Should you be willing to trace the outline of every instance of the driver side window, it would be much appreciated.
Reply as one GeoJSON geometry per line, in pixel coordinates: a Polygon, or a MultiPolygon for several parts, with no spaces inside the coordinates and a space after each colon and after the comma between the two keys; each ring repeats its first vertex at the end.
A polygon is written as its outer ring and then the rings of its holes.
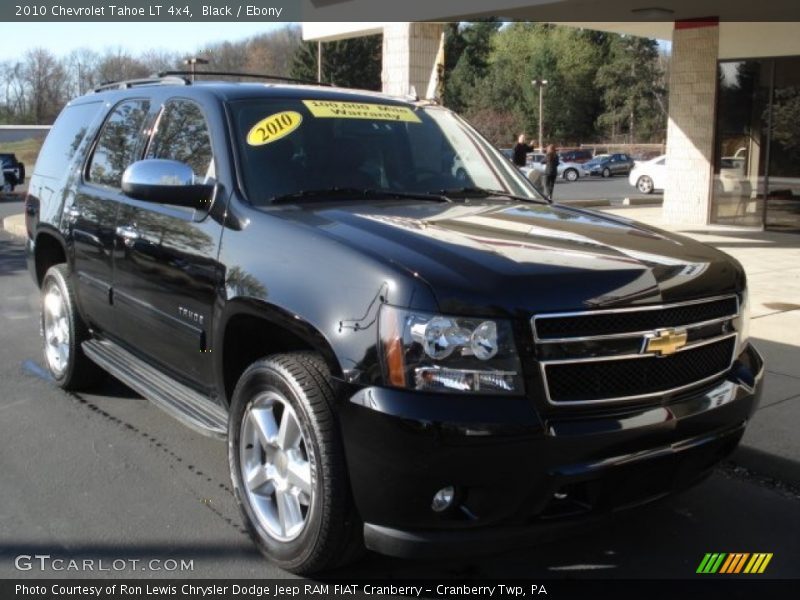
{"type": "Polygon", "coordinates": [[[172,159],[186,164],[191,167],[196,178],[201,181],[215,176],[212,149],[208,125],[200,107],[194,102],[186,100],[169,100],[165,105],[158,119],[154,133],[146,154],[146,158],[172,159]]]}

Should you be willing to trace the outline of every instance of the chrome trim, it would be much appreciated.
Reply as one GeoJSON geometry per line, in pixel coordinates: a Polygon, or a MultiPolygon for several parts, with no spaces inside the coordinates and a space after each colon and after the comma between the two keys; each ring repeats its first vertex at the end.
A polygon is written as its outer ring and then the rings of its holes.
{"type": "MultiPolygon", "coordinates": [[[[665,446],[633,452],[628,454],[600,459],[580,466],[580,471],[590,471],[611,466],[617,466],[673,454],[719,440],[729,436],[737,434],[745,429],[746,422],[742,421],[733,427],[715,431],[711,433],[675,441],[665,446]]],[[[568,473],[577,471],[576,466],[568,466],[557,470],[568,473]]]]}
{"type": "MultiPolygon", "coordinates": [[[[643,353],[614,355],[579,358],[560,359],[539,361],[540,365],[576,364],[592,362],[600,362],[620,360],[627,360],[652,357],[665,358],[669,356],[662,356],[656,353],[651,352],[649,353],[643,353]]],[[[684,346],[678,349],[675,354],[724,340],[738,335],[738,331],[700,340],[684,346]]]]}
{"type": "Polygon", "coordinates": [[[632,332],[623,332],[615,334],[606,334],[591,336],[540,339],[536,337],[536,333],[534,329],[534,340],[541,344],[576,343],[590,341],[631,338],[644,336],[658,331],[670,329],[683,330],[689,331],[717,323],[728,321],[736,318],[740,315],[738,313],[705,321],[671,327],[664,327],[657,329],[644,330],[632,332]]]}
{"type": "MultiPolygon", "coordinates": [[[[649,398],[671,394],[699,386],[712,380],[729,371],[732,367],[737,357],[738,341],[738,332],[735,332],[683,347],[676,353],[732,338],[736,338],[733,345],[732,355],[727,367],[712,375],[685,385],[649,393],[618,397],[614,397],[588,400],[566,401],[554,401],[551,397],[545,367],[552,364],[573,364],[583,362],[597,362],[622,359],[631,359],[649,357],[659,357],[655,353],[648,354],[626,355],[619,357],[595,357],[580,360],[563,360],[540,362],[539,366],[547,403],[553,406],[575,406],[599,404],[605,404],[649,398]]],[[[670,357],[660,357],[666,359],[670,357]]]]}
{"type": "Polygon", "coordinates": [[[560,343],[631,337],[648,333],[655,330],[647,330],[640,332],[623,332],[616,334],[604,334],[596,336],[590,336],[558,338],[539,338],[536,327],[536,320],[570,317],[635,312],[644,312],[656,310],[663,310],[683,306],[710,303],[723,300],[727,300],[732,298],[736,300],[736,313],[708,321],[672,326],[687,329],[735,318],[741,314],[741,302],[738,294],[729,294],[731,295],[719,296],[668,304],[593,310],[540,314],[532,316],[530,320],[535,343],[560,343]]]}

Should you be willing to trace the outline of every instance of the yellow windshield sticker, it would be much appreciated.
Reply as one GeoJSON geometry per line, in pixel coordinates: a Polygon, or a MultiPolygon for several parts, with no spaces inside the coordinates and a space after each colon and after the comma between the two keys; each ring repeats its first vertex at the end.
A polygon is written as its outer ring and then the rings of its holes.
{"type": "Polygon", "coordinates": [[[303,102],[313,116],[322,118],[362,119],[396,121],[422,123],[419,118],[409,107],[379,104],[315,100],[303,100],[303,102]]]}
{"type": "Polygon", "coordinates": [[[284,111],[269,116],[256,123],[250,130],[246,139],[247,143],[252,146],[259,146],[271,143],[280,139],[288,135],[298,128],[302,121],[302,115],[294,111],[284,111]]]}

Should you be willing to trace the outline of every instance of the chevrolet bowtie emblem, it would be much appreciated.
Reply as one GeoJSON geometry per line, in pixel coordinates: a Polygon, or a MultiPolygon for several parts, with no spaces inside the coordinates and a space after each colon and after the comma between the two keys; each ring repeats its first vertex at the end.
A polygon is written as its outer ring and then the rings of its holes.
{"type": "Polygon", "coordinates": [[[687,331],[662,330],[655,333],[646,335],[643,352],[646,353],[653,353],[659,356],[667,356],[673,354],[686,345],[687,339],[687,331]]]}

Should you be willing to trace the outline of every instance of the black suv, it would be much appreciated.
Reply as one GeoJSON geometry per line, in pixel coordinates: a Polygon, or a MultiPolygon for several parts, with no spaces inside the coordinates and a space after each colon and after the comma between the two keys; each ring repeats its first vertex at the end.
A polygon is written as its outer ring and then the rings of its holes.
{"type": "Polygon", "coordinates": [[[14,187],[23,184],[25,180],[25,165],[17,159],[16,155],[12,153],[0,153],[0,160],[5,178],[5,186],[8,191],[13,191],[14,187]]]}
{"type": "Polygon", "coordinates": [[[107,371],[192,428],[226,440],[234,492],[254,541],[267,557],[287,569],[308,574],[350,560],[364,547],[395,556],[448,556],[491,551],[537,539],[545,528],[647,501],[695,483],[735,448],[758,402],[764,366],[748,340],[746,279],[740,264],[713,247],[631,222],[545,201],[518,170],[460,117],[434,103],[310,85],[197,82],[169,77],[104,88],[72,101],[57,120],[38,159],[26,201],[29,269],[41,289],[45,365],[65,390],[90,386],[107,371]]]}

